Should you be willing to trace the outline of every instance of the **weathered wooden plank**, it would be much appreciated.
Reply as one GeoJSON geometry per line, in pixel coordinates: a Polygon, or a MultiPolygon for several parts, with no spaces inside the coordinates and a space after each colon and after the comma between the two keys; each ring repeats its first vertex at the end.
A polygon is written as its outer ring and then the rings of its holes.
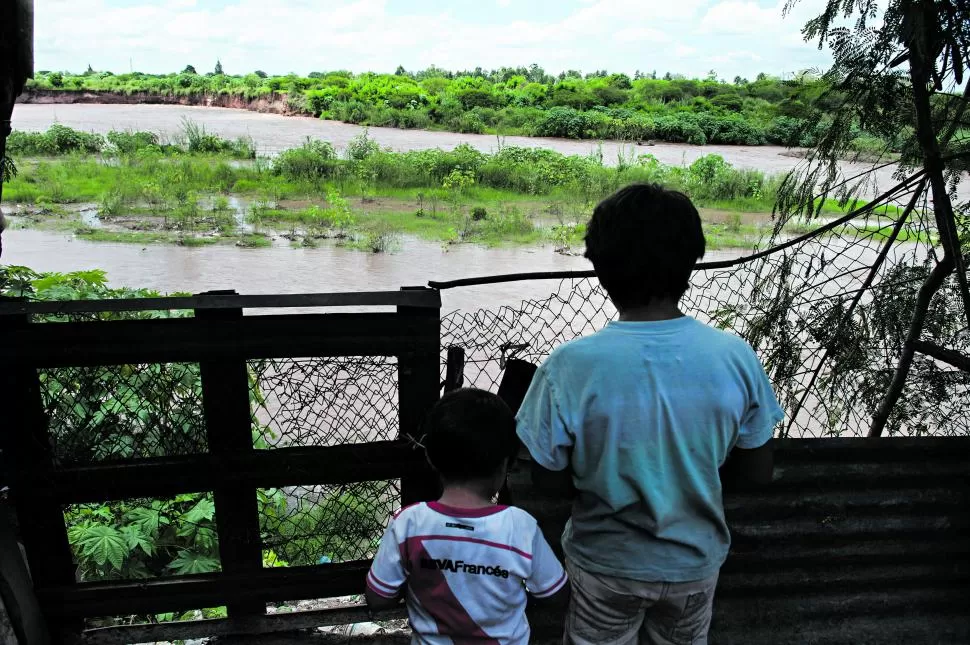
{"type": "Polygon", "coordinates": [[[417,352],[425,355],[438,349],[437,327],[429,328],[428,317],[437,322],[437,311],[432,309],[416,309],[435,313],[428,315],[401,315],[392,313],[249,316],[236,320],[219,321],[194,318],[34,324],[12,330],[0,348],[0,364],[20,359],[36,367],[81,366],[144,363],[195,362],[210,360],[248,359],[280,357],[373,356],[393,356],[417,352]]]}
{"type": "MultiPolygon", "coordinates": [[[[20,362],[5,362],[0,370],[0,389],[4,394],[3,430],[0,434],[0,446],[10,481],[12,497],[16,510],[22,540],[24,544],[31,578],[35,585],[70,585],[74,583],[74,565],[62,508],[55,500],[26,484],[29,477],[43,477],[53,469],[54,461],[48,429],[48,420],[44,412],[39,378],[36,370],[20,362]]],[[[26,316],[0,316],[0,338],[6,343],[8,335],[26,327],[30,324],[26,316]]]]}
{"type": "Polygon", "coordinates": [[[970,526],[970,514],[963,509],[944,515],[892,515],[882,514],[822,517],[803,516],[780,521],[769,518],[730,523],[731,532],[736,544],[755,540],[767,542],[778,540],[796,541],[806,539],[830,538],[863,540],[884,538],[895,534],[902,535],[923,534],[933,531],[939,536],[947,532],[957,532],[964,534],[970,526]]]}
{"type": "Polygon", "coordinates": [[[735,543],[722,569],[722,573],[787,568],[817,564],[830,566],[840,562],[859,564],[928,562],[955,559],[970,560],[970,541],[966,536],[954,535],[948,538],[933,532],[926,532],[921,540],[918,535],[909,534],[904,536],[889,535],[882,539],[849,539],[840,541],[818,540],[805,542],[798,540],[773,542],[770,549],[756,543],[735,543]]]}
{"type": "Polygon", "coordinates": [[[839,463],[825,462],[816,464],[804,463],[793,465],[776,464],[771,489],[789,489],[795,487],[811,490],[834,490],[841,487],[883,489],[924,485],[929,486],[939,486],[958,485],[966,480],[966,474],[970,469],[970,462],[964,454],[960,460],[870,463],[859,463],[847,462],[839,463]]]}
{"type": "Polygon", "coordinates": [[[787,590],[793,595],[821,589],[837,587],[844,592],[853,589],[876,589],[888,587],[897,589],[914,586],[922,586],[932,580],[934,585],[944,587],[963,582],[970,582],[970,563],[965,561],[937,562],[915,564],[884,561],[873,564],[860,564],[841,562],[833,563],[829,566],[815,565],[803,568],[796,565],[782,569],[767,571],[729,571],[722,574],[719,580],[719,592],[726,595],[738,595],[748,593],[763,593],[771,589],[774,593],[781,593],[787,590]]]}
{"type": "Polygon", "coordinates": [[[37,472],[25,473],[24,485],[63,504],[91,502],[140,497],[159,497],[213,489],[219,483],[234,487],[267,488],[311,484],[337,484],[394,479],[425,473],[424,455],[411,444],[403,441],[385,441],[366,444],[298,447],[254,451],[250,453],[215,456],[206,454],[116,462],[57,470],[46,474],[37,472]]]}
{"type": "Polygon", "coordinates": [[[253,636],[283,631],[293,631],[328,626],[338,626],[370,621],[386,621],[406,618],[407,612],[403,605],[398,608],[372,612],[364,605],[349,605],[330,609],[281,613],[257,617],[251,617],[174,622],[165,624],[122,626],[93,629],[85,631],[80,641],[83,645],[124,645],[131,643],[186,640],[195,638],[240,635],[253,636]]]}
{"type": "Polygon", "coordinates": [[[365,576],[370,564],[368,560],[321,566],[266,568],[254,572],[211,574],[154,580],[117,581],[39,588],[36,593],[48,614],[59,618],[114,615],[149,614],[227,605],[239,602],[268,602],[353,595],[363,593],[365,576]]]}
{"type": "Polygon", "coordinates": [[[428,308],[440,309],[440,293],[432,289],[402,291],[295,294],[242,295],[225,293],[201,298],[197,296],[91,300],[0,303],[0,315],[13,314],[46,315],[132,311],[221,309],[232,308],[254,309],[261,308],[373,306],[428,308]]]}
{"type": "MultiPolygon", "coordinates": [[[[424,419],[439,397],[440,371],[440,349],[437,343],[433,351],[423,350],[399,357],[398,364],[400,439],[415,445],[420,443],[424,419]]],[[[425,466],[423,472],[402,479],[401,492],[403,505],[434,498],[439,492],[439,484],[430,467],[425,466]]],[[[439,312],[398,307],[398,314],[409,317],[418,317],[423,320],[424,330],[428,334],[440,339],[440,325],[439,312]]]]}
{"type": "MultiPolygon", "coordinates": [[[[239,359],[205,361],[200,363],[203,411],[210,455],[218,461],[231,456],[244,457],[253,453],[252,427],[253,423],[250,401],[248,369],[245,360],[239,359]]],[[[231,574],[245,574],[262,569],[262,554],[256,488],[216,480],[213,485],[216,522],[222,571],[231,574]]],[[[219,323],[235,323],[243,318],[243,309],[199,309],[194,313],[197,319],[219,323]]],[[[240,601],[228,605],[228,615],[232,617],[265,614],[265,604],[258,602],[240,601]]],[[[201,294],[202,299],[226,297],[227,293],[201,294]]]]}
{"type": "Polygon", "coordinates": [[[921,461],[940,461],[965,460],[970,452],[970,437],[881,437],[871,438],[780,439],[774,441],[776,463],[782,466],[801,463],[809,463],[814,466],[824,462],[833,463],[879,464],[921,461]]]}
{"type": "Polygon", "coordinates": [[[883,512],[890,514],[927,514],[935,512],[951,512],[955,509],[965,508],[970,498],[968,491],[953,487],[945,488],[902,487],[897,490],[881,490],[877,489],[809,491],[796,495],[768,487],[758,492],[735,492],[725,496],[724,507],[729,520],[760,519],[782,520],[786,518],[797,517],[883,512]]]}

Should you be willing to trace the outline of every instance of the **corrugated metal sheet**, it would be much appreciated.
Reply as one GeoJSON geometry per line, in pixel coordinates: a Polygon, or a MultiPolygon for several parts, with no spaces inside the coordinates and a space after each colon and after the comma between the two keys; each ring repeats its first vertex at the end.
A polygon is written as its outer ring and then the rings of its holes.
{"type": "MultiPolygon", "coordinates": [[[[733,537],[732,553],[721,571],[710,643],[720,645],[799,643],[856,643],[861,644],[970,643],[970,439],[883,439],[786,440],[777,442],[775,475],[772,485],[756,491],[725,493],[725,506],[733,537]]],[[[538,517],[551,543],[556,545],[569,511],[568,502],[539,497],[528,485],[527,468],[513,475],[513,501],[538,517]]],[[[561,616],[532,616],[538,639],[549,638],[561,627],[561,616]]]]}

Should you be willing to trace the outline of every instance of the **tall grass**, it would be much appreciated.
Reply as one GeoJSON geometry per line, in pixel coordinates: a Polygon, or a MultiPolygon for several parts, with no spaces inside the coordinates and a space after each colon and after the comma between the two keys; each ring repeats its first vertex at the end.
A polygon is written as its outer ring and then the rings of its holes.
{"type": "Polygon", "coordinates": [[[254,159],[256,155],[255,144],[251,138],[241,137],[234,140],[227,140],[206,132],[205,127],[183,118],[181,133],[174,144],[163,144],[156,133],[137,131],[111,131],[104,135],[80,131],[58,124],[51,125],[46,132],[13,131],[7,139],[7,154],[21,156],[55,156],[77,154],[100,154],[106,156],[128,156],[143,153],[156,153],[164,155],[194,154],[199,155],[222,155],[238,159],[254,159]]]}

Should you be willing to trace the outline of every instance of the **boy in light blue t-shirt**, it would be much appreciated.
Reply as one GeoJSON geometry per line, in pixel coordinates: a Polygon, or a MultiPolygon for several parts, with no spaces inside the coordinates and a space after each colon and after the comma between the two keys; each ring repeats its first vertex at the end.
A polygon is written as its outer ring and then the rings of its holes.
{"type": "Polygon", "coordinates": [[[539,486],[575,493],[572,515],[562,539],[573,591],[566,626],[566,644],[706,643],[716,582],[731,541],[723,511],[720,469],[731,455],[728,467],[736,476],[757,482],[770,481],[772,468],[770,438],[783,415],[759,359],[745,340],[684,315],[678,307],[695,264],[704,254],[705,242],[698,212],[686,195],[643,183],[624,188],[598,205],[588,225],[586,257],[621,315],[600,331],[558,347],[538,370],[517,416],[518,434],[535,461],[534,479],[539,486]]]}

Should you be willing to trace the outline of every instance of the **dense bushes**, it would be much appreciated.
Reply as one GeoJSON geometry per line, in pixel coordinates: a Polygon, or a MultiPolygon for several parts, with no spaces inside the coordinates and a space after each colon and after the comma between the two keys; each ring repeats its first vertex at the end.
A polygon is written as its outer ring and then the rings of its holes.
{"type": "MultiPolygon", "coordinates": [[[[777,184],[759,171],[737,170],[716,155],[703,156],[688,167],[663,165],[653,156],[621,153],[615,165],[606,165],[600,152],[585,156],[566,155],[545,148],[503,146],[496,153],[486,154],[464,143],[451,150],[429,149],[396,153],[382,148],[365,132],[350,142],[346,150],[339,156],[330,143],[309,139],[300,147],[282,152],[269,162],[236,167],[224,161],[213,163],[213,160],[184,154],[168,154],[152,133],[108,133],[107,140],[115,154],[123,156],[118,171],[75,155],[62,163],[43,161],[28,166],[6,186],[5,198],[22,202],[102,201],[105,211],[123,203],[182,204],[192,201],[191,195],[213,191],[263,195],[268,201],[277,201],[282,196],[322,192],[324,183],[371,194],[378,190],[415,189],[448,192],[446,185],[455,173],[467,175],[476,189],[492,189],[528,195],[555,195],[590,203],[629,182],[652,180],[686,192],[695,198],[710,202],[745,200],[745,207],[770,210],[777,184]]],[[[703,135],[706,127],[718,137],[717,124],[694,124],[703,135]]]]}
{"type": "Polygon", "coordinates": [[[255,144],[249,139],[226,140],[207,132],[204,128],[185,120],[181,135],[176,138],[176,142],[163,144],[157,134],[143,131],[110,131],[105,135],[83,132],[58,124],[51,125],[46,132],[13,131],[7,139],[7,152],[11,155],[51,156],[76,153],[81,154],[130,155],[143,151],[164,154],[215,154],[241,159],[253,159],[256,155],[255,144]]]}
{"type": "Polygon", "coordinates": [[[733,82],[639,75],[632,79],[622,74],[595,73],[582,76],[574,71],[554,77],[536,67],[453,73],[434,68],[414,73],[383,74],[315,73],[306,78],[293,75],[270,77],[255,73],[239,76],[184,73],[164,75],[92,73],[76,76],[59,72],[38,72],[27,89],[108,91],[125,94],[196,95],[234,95],[249,99],[277,95],[284,97],[291,109],[348,123],[401,128],[434,128],[466,133],[497,133],[589,139],[659,140],[697,144],[711,143],[757,145],[765,143],[813,145],[819,129],[801,127],[797,117],[805,112],[805,96],[821,96],[822,82],[809,76],[786,82],[762,75],[752,83],[740,78],[733,82]]]}
{"type": "Polygon", "coordinates": [[[279,154],[273,161],[273,169],[277,174],[296,179],[309,180],[331,176],[336,166],[333,162],[336,158],[336,154],[331,144],[322,141],[309,139],[299,148],[287,150],[279,154]]]}
{"type": "Polygon", "coordinates": [[[105,139],[99,135],[77,131],[59,124],[54,124],[45,132],[31,132],[15,131],[10,134],[6,144],[8,153],[14,155],[52,155],[72,153],[100,153],[105,146],[105,139]]]}

